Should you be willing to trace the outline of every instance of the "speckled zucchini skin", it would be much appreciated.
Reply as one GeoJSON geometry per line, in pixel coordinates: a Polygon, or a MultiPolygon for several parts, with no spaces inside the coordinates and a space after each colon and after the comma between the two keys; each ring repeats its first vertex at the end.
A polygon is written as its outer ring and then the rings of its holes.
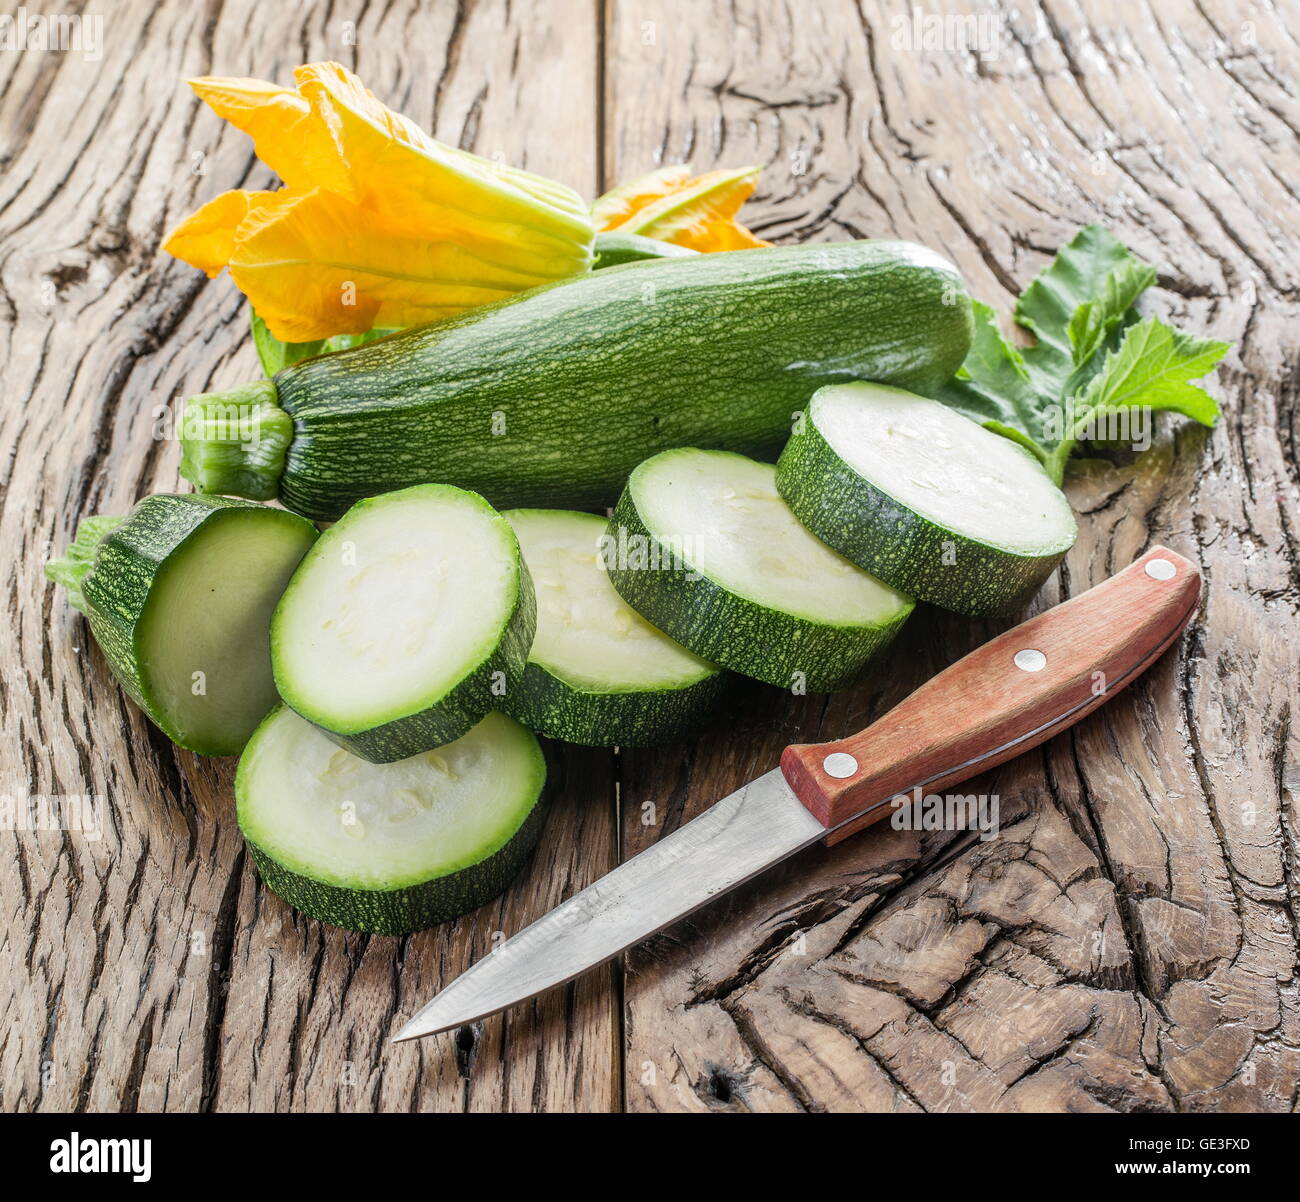
{"type": "Polygon", "coordinates": [[[80,585],[91,630],[115,677],[130,697],[172,741],[202,755],[223,756],[238,754],[244,743],[226,745],[204,744],[185,740],[151,692],[144,675],[138,640],[151,589],[163,563],[206,524],[215,520],[252,520],[287,524],[302,532],[304,553],[316,538],[316,528],[299,516],[243,500],[190,494],[155,494],[139,501],[128,516],[106,535],[80,585]]]}
{"type": "Polygon", "coordinates": [[[544,824],[546,803],[540,798],[509,841],[486,859],[463,870],[416,885],[390,890],[350,889],[322,883],[285,868],[246,837],[246,843],[265,884],[291,906],[316,919],[344,929],[382,935],[404,935],[443,923],[478,908],[503,892],[523,866],[536,845],[544,824]]]}
{"type": "MultiPolygon", "coordinates": [[[[810,692],[829,692],[848,687],[859,679],[868,661],[894,639],[911,611],[906,607],[892,622],[872,627],[839,626],[810,621],[767,607],[726,590],[707,577],[686,568],[642,570],[616,566],[607,568],[612,584],[633,609],[695,654],[749,677],[784,688],[798,687],[810,692]]],[[[659,545],[663,556],[671,563],[673,550],[658,541],[639,516],[630,485],[618,502],[608,528],[612,538],[649,539],[659,545]]]]}
{"type": "Polygon", "coordinates": [[[776,488],[804,526],[844,557],[901,592],[946,609],[973,617],[1004,615],[1024,609],[1069,550],[1040,555],[1026,555],[991,546],[931,522],[876,487],[840,458],[809,416],[791,438],[777,463],[776,488]]]}
{"type": "Polygon", "coordinates": [[[585,746],[652,746],[697,733],[723,692],[727,674],[720,670],[686,687],[614,693],[589,692],[578,689],[535,662],[529,662],[521,682],[508,693],[500,708],[525,726],[548,737],[585,746]]]}
{"type": "MultiPolygon", "coordinates": [[[[659,450],[680,446],[730,449],[773,459],[790,432],[793,416],[821,384],[859,380],[885,381],[924,392],[951,377],[966,356],[971,334],[970,306],[959,274],[936,253],[911,243],[862,241],[741,251],[668,259],[648,272],[631,263],[548,285],[448,320],[404,331],[368,345],[294,364],[273,377],[279,405],[292,417],[293,433],[279,481],[279,497],[288,508],[318,519],[335,519],[360,498],[428,481],[451,483],[480,493],[499,508],[540,505],[593,509],[611,501],[636,463],[659,450]]],[[[202,459],[203,447],[193,446],[186,455],[202,459]]]]}

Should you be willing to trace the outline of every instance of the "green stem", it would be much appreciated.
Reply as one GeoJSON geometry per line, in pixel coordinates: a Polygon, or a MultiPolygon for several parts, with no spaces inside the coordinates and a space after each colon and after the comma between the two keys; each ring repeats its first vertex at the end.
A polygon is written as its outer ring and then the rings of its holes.
{"type": "Polygon", "coordinates": [[[292,418],[279,406],[275,384],[268,379],[190,398],[181,419],[182,454],[180,472],[201,492],[263,500],[275,499],[284,469],[285,454],[294,434],[292,418]]]}
{"type": "Polygon", "coordinates": [[[1076,402],[1076,417],[1062,439],[1054,446],[1044,462],[1045,469],[1058,487],[1062,485],[1070,457],[1078,442],[1081,433],[1098,411],[1091,406],[1083,407],[1076,402]]]}
{"type": "Polygon", "coordinates": [[[99,515],[85,518],[80,523],[75,537],[63,556],[49,560],[44,569],[47,577],[67,590],[69,603],[80,612],[87,613],[86,605],[80,584],[91,567],[101,544],[105,537],[124,521],[124,517],[99,515]]]}

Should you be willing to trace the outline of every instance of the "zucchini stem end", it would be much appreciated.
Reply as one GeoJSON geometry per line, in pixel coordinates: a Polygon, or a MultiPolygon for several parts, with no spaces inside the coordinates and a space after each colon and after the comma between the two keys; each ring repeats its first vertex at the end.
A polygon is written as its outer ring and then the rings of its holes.
{"type": "Polygon", "coordinates": [[[203,493],[235,496],[261,501],[274,499],[278,495],[280,479],[284,470],[286,452],[294,436],[293,420],[279,405],[275,384],[270,380],[260,380],[218,392],[195,395],[188,401],[181,420],[181,474],[203,493]]]}

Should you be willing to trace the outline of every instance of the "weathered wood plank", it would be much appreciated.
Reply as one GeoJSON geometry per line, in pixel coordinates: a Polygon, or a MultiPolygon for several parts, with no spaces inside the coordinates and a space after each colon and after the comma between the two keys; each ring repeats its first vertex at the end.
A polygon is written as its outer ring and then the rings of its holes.
{"type": "Polygon", "coordinates": [[[617,1018],[610,970],[464,1036],[390,1049],[385,1038],[442,983],[490,949],[495,931],[511,932],[611,867],[615,850],[611,756],[594,752],[561,755],[554,813],[532,870],[500,902],[451,927],[403,940],[349,936],[296,916],[258,884],[232,821],[231,766],[178,753],[123,700],[98,655],[86,652],[87,630],[40,573],[49,546],[62,546],[84,513],[125,510],[139,494],[177,488],[175,447],[166,437],[171,401],[255,374],[242,300],[226,278],[211,282],[157,251],[165,228],[222,188],[269,183],[247,140],[202,109],[179,80],[202,72],[284,79],[297,62],[333,57],[356,69],[375,92],[449,141],[553,174],[589,194],[595,189],[597,15],[587,3],[373,6],[351,1],[328,5],[117,4],[105,15],[102,57],[32,53],[0,56],[4,169],[0,187],[0,332],[6,371],[3,537],[5,586],[15,636],[2,651],[6,791],[105,796],[109,821],[99,842],[57,832],[13,837],[15,870],[2,875],[0,1109],[608,1109],[617,1101],[617,1018]]]}
{"type": "Polygon", "coordinates": [[[648,3],[485,3],[383,11],[359,4],[260,6],[117,5],[106,17],[102,60],[47,54],[0,55],[0,343],[12,405],[2,407],[5,574],[14,637],[0,650],[0,713],[18,737],[2,762],[1,791],[106,796],[104,837],[21,835],[0,886],[0,1108],[606,1109],[626,1096],[632,1109],[1287,1109],[1297,1098],[1295,733],[1297,562],[1297,103],[1286,68],[1300,37],[1264,4],[1041,4],[1005,14],[988,3],[929,5],[923,13],[996,16],[994,43],[927,45],[906,4],[648,3]],[[755,227],[777,240],[894,234],[934,244],[957,259],[980,297],[1003,306],[1077,223],[1101,219],[1162,269],[1156,309],[1240,344],[1218,378],[1226,421],[1210,436],[1171,423],[1144,457],[1072,482],[1084,535],[1043,602],[1084,589],[1158,538],[1202,563],[1209,584],[1200,628],[1129,695],[1044,751],[969,787],[1002,795],[1002,837],[964,850],[948,835],[884,830],[802,857],[629,957],[625,1070],[610,970],[459,1036],[389,1051],[382,1038],[442,980],[613,863],[612,794],[620,788],[627,855],[774,763],[784,744],[856,730],[995,628],[922,613],[869,687],[827,701],[737,685],[718,732],[670,753],[565,753],[556,812],[531,874],[502,901],[449,930],[400,941],[345,936],[295,916],[257,884],[230,823],[229,766],[176,753],[125,703],[39,566],[85,512],[122,510],[140,493],[176,486],[168,402],[254,372],[238,294],[156,254],[165,227],[222,187],[267,183],[245,140],[200,109],[175,80],[204,70],[274,76],[311,57],[337,57],[440,137],[556,175],[588,192],[664,161],[767,163],[755,227]]]}
{"type": "MultiPolygon", "coordinates": [[[[993,24],[940,28],[933,44],[903,3],[828,4],[796,9],[777,3],[614,5],[608,40],[606,163],[616,178],[668,161],[766,164],[754,225],[769,238],[902,235],[952,254],[980,297],[1003,308],[1077,225],[1100,219],[1162,270],[1153,308],[1239,345],[1217,377],[1226,417],[1211,435],[1169,422],[1144,456],[1071,482],[1082,537],[1042,604],[1082,590],[1161,540],[1204,566],[1208,590],[1197,630],[1128,694],[1045,748],[969,787],[1001,794],[1003,833],[932,869],[950,837],[878,829],[825,853],[814,851],[675,929],[627,959],[627,1102],[631,1109],[1294,1109],[1300,1075],[1296,997],[1296,822],[1294,790],[1298,557],[1295,450],[1297,256],[1296,98],[1285,71],[1300,32],[1268,5],[932,4],[921,15],[986,16],[993,24]]],[[[994,629],[927,612],[918,615],[870,685],[828,701],[740,689],[720,730],[677,755],[624,758],[624,854],[647,844],[775,762],[782,745],[852,732],[994,629]]]]}

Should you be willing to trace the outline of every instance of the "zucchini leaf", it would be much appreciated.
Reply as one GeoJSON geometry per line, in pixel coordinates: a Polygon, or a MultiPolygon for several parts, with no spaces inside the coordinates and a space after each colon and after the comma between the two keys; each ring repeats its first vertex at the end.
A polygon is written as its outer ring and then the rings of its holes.
{"type": "Polygon", "coordinates": [[[1128,328],[1117,350],[1106,355],[1105,363],[1080,396],[1071,405],[1070,424],[1047,460],[1048,471],[1058,482],[1064,475],[1066,461],[1082,433],[1094,424],[1098,416],[1127,409],[1144,409],[1177,412],[1211,428],[1221,413],[1216,399],[1191,382],[1210,372],[1231,347],[1230,343],[1193,337],[1163,323],[1152,316],[1128,328]]]}
{"type": "Polygon", "coordinates": [[[1059,484],[1073,450],[1103,414],[1139,409],[1175,411],[1209,426],[1218,416],[1218,404],[1191,381],[1210,372],[1231,344],[1194,338],[1154,319],[1141,321],[1134,305],[1155,280],[1157,273],[1101,226],[1085,226],[1024,291],[1015,305],[1015,321],[1035,336],[1035,344],[1021,349],[1004,338],[995,309],[975,301],[973,345],[958,374],[937,397],[994,431],[1018,442],[1036,455],[1059,484]]]}
{"type": "Polygon", "coordinates": [[[361,334],[345,334],[307,342],[283,342],[273,336],[266,324],[250,305],[250,322],[254,344],[263,369],[268,378],[290,365],[318,355],[362,345],[394,332],[389,329],[374,329],[361,334]]]}
{"type": "Polygon", "coordinates": [[[1041,459],[1045,456],[1040,447],[1046,438],[1041,417],[1042,402],[1021,350],[1008,342],[1000,332],[996,310],[976,300],[973,304],[974,328],[971,349],[958,374],[938,397],[994,431],[1019,442],[1041,459]]]}

